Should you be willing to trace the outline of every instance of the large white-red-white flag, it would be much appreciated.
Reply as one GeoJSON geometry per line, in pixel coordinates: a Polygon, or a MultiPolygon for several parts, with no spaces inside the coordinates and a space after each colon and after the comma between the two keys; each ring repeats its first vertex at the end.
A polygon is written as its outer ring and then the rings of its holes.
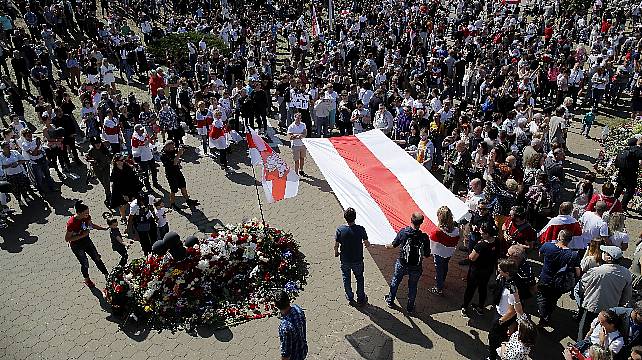
{"type": "Polygon", "coordinates": [[[424,214],[425,221],[422,226],[422,230],[429,233],[436,229],[438,208],[444,205],[450,207],[456,221],[468,216],[468,208],[458,197],[453,194],[425,168],[379,130],[373,130],[353,136],[322,138],[307,138],[303,140],[307,149],[318,166],[344,209],[350,207],[357,211],[357,222],[366,228],[370,242],[376,244],[386,244],[391,242],[401,228],[409,225],[412,213],[417,212],[424,214]]]}
{"type": "Polygon", "coordinates": [[[279,154],[275,152],[258,134],[254,129],[249,128],[249,131],[246,135],[252,166],[262,165],[262,185],[268,202],[271,203],[296,196],[298,192],[299,182],[299,176],[293,171],[289,167],[279,154]]]}
{"type": "Polygon", "coordinates": [[[315,7],[312,5],[311,15],[312,29],[312,37],[317,38],[319,38],[318,37],[320,33],[320,27],[317,16],[315,7]]]}

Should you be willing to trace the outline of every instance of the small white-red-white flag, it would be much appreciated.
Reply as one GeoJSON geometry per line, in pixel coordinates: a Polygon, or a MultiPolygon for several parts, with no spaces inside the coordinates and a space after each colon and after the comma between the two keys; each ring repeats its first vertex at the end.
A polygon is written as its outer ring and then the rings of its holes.
{"type": "Polygon", "coordinates": [[[249,132],[246,134],[246,138],[252,165],[262,165],[262,184],[268,203],[271,203],[296,196],[298,192],[299,182],[299,177],[295,172],[291,170],[287,164],[257,133],[254,129],[249,128],[249,132]]]}
{"type": "Polygon", "coordinates": [[[312,27],[312,35],[314,38],[318,38],[320,33],[320,28],[314,5],[312,5],[311,17],[312,27]]]}

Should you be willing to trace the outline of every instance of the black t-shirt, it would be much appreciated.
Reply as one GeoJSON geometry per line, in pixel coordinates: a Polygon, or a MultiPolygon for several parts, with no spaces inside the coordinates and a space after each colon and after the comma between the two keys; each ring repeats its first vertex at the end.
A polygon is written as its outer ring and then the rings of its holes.
{"type": "Polygon", "coordinates": [[[357,263],[363,261],[363,241],[368,239],[366,231],[364,227],[360,225],[352,224],[354,225],[342,225],[337,228],[336,232],[335,241],[340,244],[340,259],[342,263],[357,263]]]}
{"type": "Polygon", "coordinates": [[[174,165],[174,160],[177,154],[175,149],[171,151],[163,151],[160,158],[162,163],[165,168],[166,176],[171,177],[179,173],[180,171],[180,166],[175,164],[174,165]]]}
{"type": "Polygon", "coordinates": [[[476,261],[471,262],[471,270],[480,271],[484,271],[484,272],[493,270],[497,259],[497,242],[487,242],[482,240],[477,243],[474,247],[474,251],[479,254],[479,256],[476,261]]]}

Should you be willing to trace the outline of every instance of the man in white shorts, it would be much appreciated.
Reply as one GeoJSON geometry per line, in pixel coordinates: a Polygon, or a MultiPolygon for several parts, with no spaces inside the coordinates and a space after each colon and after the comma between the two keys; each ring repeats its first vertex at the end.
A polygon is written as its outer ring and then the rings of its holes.
{"type": "Polygon", "coordinates": [[[303,169],[305,158],[306,153],[306,149],[302,139],[305,138],[306,131],[307,131],[305,123],[301,121],[302,117],[300,113],[295,113],[294,118],[294,122],[289,125],[287,132],[289,138],[291,142],[291,146],[293,154],[295,165],[295,172],[301,176],[305,176],[303,169]]]}

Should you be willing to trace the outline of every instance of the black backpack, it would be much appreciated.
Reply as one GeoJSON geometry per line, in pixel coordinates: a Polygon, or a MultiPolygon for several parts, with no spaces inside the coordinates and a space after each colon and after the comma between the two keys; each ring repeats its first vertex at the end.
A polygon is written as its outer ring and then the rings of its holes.
{"type": "Polygon", "coordinates": [[[421,235],[424,234],[420,231],[414,231],[408,238],[402,248],[402,258],[407,266],[420,266],[424,257],[425,249],[424,250],[425,245],[421,235]]]}

